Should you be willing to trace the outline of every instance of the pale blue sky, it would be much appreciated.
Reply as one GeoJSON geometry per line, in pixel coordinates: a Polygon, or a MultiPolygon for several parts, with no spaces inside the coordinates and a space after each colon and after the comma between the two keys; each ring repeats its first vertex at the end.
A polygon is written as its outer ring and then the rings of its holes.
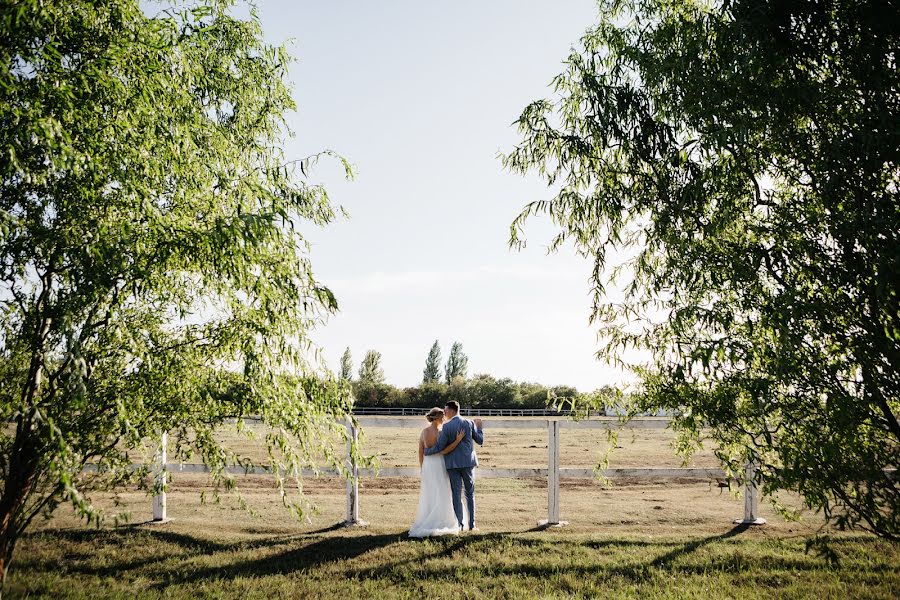
{"type": "Polygon", "coordinates": [[[469,359],[469,371],[550,384],[572,384],[585,391],[623,379],[621,373],[595,360],[596,337],[589,325],[589,263],[569,252],[546,256],[545,247],[553,232],[547,221],[534,221],[528,231],[529,249],[519,252],[507,249],[508,225],[527,201],[550,197],[547,188],[536,176],[525,178],[504,171],[496,154],[510,150],[519,138],[512,123],[528,102],[551,94],[548,85],[570,50],[595,17],[594,0],[366,1],[299,2],[260,0],[259,13],[268,40],[281,43],[293,38],[289,48],[298,61],[290,68],[299,110],[290,120],[297,137],[287,146],[293,158],[330,148],[347,157],[358,169],[355,182],[343,182],[337,165],[319,164],[313,179],[325,183],[334,201],[349,210],[350,219],[308,234],[314,244],[313,263],[321,280],[335,291],[342,312],[313,335],[333,369],[345,347],[350,346],[357,367],[367,348],[381,351],[387,380],[401,387],[420,383],[426,355],[434,339],[440,340],[445,360],[454,339],[462,342],[469,359]]]}

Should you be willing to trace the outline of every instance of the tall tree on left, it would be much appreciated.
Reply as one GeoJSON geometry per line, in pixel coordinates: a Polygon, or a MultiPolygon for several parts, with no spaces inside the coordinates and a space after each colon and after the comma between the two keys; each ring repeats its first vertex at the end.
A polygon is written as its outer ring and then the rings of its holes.
{"type": "Polygon", "coordinates": [[[272,426],[268,462],[283,493],[286,479],[297,486],[285,503],[302,513],[299,476],[320,451],[341,469],[333,441],[343,430],[334,423],[349,407],[348,385],[323,377],[306,333],[338,306],[333,295],[314,278],[302,229],[332,222],[335,213],[324,188],[303,182],[313,157],[291,161],[280,146],[288,132],[283,116],[294,107],[285,69],[289,59],[284,49],[265,45],[256,13],[243,20],[230,14],[230,2],[199,0],[195,6],[144,13],[136,0],[116,0],[99,4],[86,0],[24,1],[0,7],[0,297],[0,558],[0,574],[5,577],[17,538],[34,518],[67,501],[88,521],[99,522],[103,515],[91,504],[89,492],[133,482],[149,486],[145,470],[133,472],[127,467],[150,441],[169,431],[176,460],[198,455],[212,468],[212,480],[230,490],[233,484],[224,468],[248,460],[218,443],[213,432],[228,420],[255,414],[272,426]]]}
{"type": "Polygon", "coordinates": [[[352,374],[353,368],[352,359],[352,355],[349,347],[347,347],[341,358],[341,365],[340,378],[343,380],[348,381],[352,380],[352,374]]]}

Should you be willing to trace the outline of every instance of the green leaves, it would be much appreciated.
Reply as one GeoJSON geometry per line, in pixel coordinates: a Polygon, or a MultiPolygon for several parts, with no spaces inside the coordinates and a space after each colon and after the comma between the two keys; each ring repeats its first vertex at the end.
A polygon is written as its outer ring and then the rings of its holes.
{"type": "MultiPolygon", "coordinates": [[[[145,14],[137,2],[123,0],[101,5],[90,2],[24,2],[0,13],[5,39],[0,52],[0,139],[8,160],[0,161],[0,346],[2,414],[17,426],[0,434],[4,481],[23,481],[29,490],[21,505],[3,495],[18,527],[28,523],[35,509],[64,495],[85,515],[95,515],[86,494],[94,487],[142,480],[126,468],[145,441],[171,430],[175,461],[196,453],[212,467],[215,480],[229,486],[223,467],[246,464],[245,457],[220,446],[212,432],[234,419],[257,415],[273,427],[269,468],[294,479],[299,493],[300,470],[319,455],[344,468],[331,446],[345,431],[337,423],[351,405],[348,387],[324,378],[307,332],[338,308],[334,294],[315,280],[302,230],[330,223],[336,215],[325,190],[297,177],[280,145],[285,136],[284,113],[295,106],[285,78],[286,53],[263,42],[259,21],[233,18],[226,3],[200,1],[195,6],[145,14]],[[83,478],[80,468],[89,461],[103,465],[102,473],[83,478]]],[[[0,547],[12,533],[0,530],[0,547]]]]}
{"type": "Polygon", "coordinates": [[[427,356],[425,367],[423,371],[423,384],[436,384],[440,382],[441,366],[441,355],[439,341],[436,339],[427,356]]]}
{"type": "Polygon", "coordinates": [[[384,382],[384,373],[381,364],[381,353],[374,350],[368,350],[359,368],[359,376],[358,380],[360,384],[371,385],[376,385],[384,382]]]}
{"type": "Polygon", "coordinates": [[[605,344],[599,356],[620,362],[622,349],[641,348],[652,358],[648,369],[636,369],[643,383],[633,411],[664,409],[680,412],[675,426],[698,433],[697,418],[710,425],[727,464],[738,471],[746,459],[759,460],[766,490],[795,489],[842,525],[863,527],[895,539],[900,531],[900,484],[890,473],[900,461],[900,346],[896,337],[900,272],[900,206],[897,193],[900,131],[896,126],[896,91],[900,85],[894,57],[898,32],[884,24],[900,17],[890,3],[832,3],[828,7],[735,1],[713,6],[685,1],[660,3],[602,2],[600,24],[588,31],[553,84],[557,97],[529,104],[518,120],[523,142],[503,160],[515,172],[535,170],[560,187],[552,199],[528,204],[513,224],[511,244],[518,245],[523,221],[544,213],[561,229],[552,247],[570,240],[578,251],[593,258],[594,321],[605,344]],[[624,300],[613,303],[606,294],[616,272],[624,276],[624,300]],[[609,256],[626,256],[624,264],[607,265],[609,256]]]}
{"type": "Polygon", "coordinates": [[[462,344],[458,341],[453,343],[444,371],[445,373],[445,381],[449,386],[456,378],[465,379],[466,377],[468,365],[468,359],[463,350],[462,344]]]}

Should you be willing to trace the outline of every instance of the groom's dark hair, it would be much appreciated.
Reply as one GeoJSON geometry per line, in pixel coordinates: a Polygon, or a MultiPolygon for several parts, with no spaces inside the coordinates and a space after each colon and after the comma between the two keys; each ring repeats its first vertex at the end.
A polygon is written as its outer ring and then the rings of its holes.
{"type": "Polygon", "coordinates": [[[460,408],[458,402],[454,400],[450,400],[445,403],[445,409],[450,409],[457,413],[459,413],[460,408]]]}

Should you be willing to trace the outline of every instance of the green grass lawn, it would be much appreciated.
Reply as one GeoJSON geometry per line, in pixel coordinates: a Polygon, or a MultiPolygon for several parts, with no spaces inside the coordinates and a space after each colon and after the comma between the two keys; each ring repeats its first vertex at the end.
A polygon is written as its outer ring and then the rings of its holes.
{"type": "Polygon", "coordinates": [[[406,539],[405,531],[372,528],[356,529],[328,528],[316,531],[245,537],[216,537],[215,531],[192,533],[165,525],[98,530],[80,528],[50,529],[33,533],[22,540],[5,590],[13,598],[383,598],[842,598],[900,598],[900,546],[868,536],[836,536],[831,540],[832,559],[805,550],[806,534],[787,536],[762,529],[723,528],[718,534],[661,537],[572,533],[561,531],[492,532],[420,541],[406,539]]]}
{"type": "MultiPolygon", "coordinates": [[[[365,479],[361,482],[360,515],[372,525],[361,530],[330,527],[345,516],[345,481],[332,478],[306,479],[304,491],[317,508],[305,522],[294,519],[285,509],[268,476],[239,477],[238,483],[257,515],[252,517],[231,498],[218,503],[200,501],[200,491],[212,491],[205,476],[178,473],[170,484],[168,498],[170,522],[162,525],[140,525],[151,516],[151,498],[131,488],[115,496],[97,494],[93,502],[109,514],[126,513],[131,526],[91,530],[65,505],[19,542],[3,598],[171,598],[234,598],[239,600],[289,598],[439,598],[488,600],[495,598],[817,598],[900,598],[900,546],[866,535],[834,535],[831,545],[836,561],[806,550],[806,542],[826,526],[820,514],[803,510],[801,521],[783,521],[765,501],[759,511],[770,522],[762,528],[732,529],[732,519],[743,515],[743,501],[717,488],[712,481],[649,480],[617,482],[609,489],[592,480],[563,480],[561,490],[562,517],[570,522],[566,528],[543,531],[529,530],[548,513],[545,480],[487,479],[477,481],[478,521],[484,533],[420,541],[407,539],[406,530],[415,518],[420,484],[416,478],[365,479]]],[[[494,434],[484,460],[488,466],[546,465],[546,448],[535,432],[512,430],[494,434]]],[[[674,466],[668,439],[651,429],[623,445],[621,466],[674,466]]],[[[414,430],[376,430],[367,443],[386,465],[414,465],[414,430]]],[[[603,440],[571,437],[563,446],[566,466],[591,466],[603,440]]],[[[801,507],[798,498],[788,495],[782,499],[788,506],[801,507]]]]}

